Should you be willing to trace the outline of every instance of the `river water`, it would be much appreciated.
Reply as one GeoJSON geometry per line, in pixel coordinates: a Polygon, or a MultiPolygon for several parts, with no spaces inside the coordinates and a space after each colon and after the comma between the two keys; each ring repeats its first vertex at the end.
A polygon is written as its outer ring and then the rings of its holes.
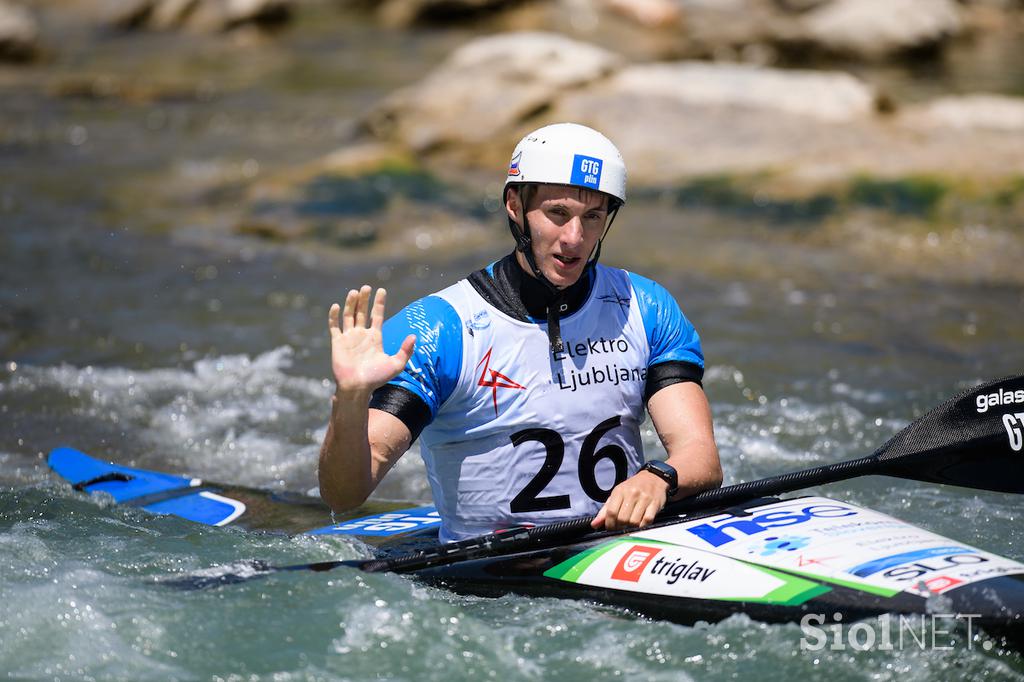
{"type": "MultiPolygon", "coordinates": [[[[460,250],[430,250],[431,232],[405,255],[260,241],[231,231],[238,183],[311,159],[343,142],[354,117],[384,93],[421,75],[466,35],[458,30],[390,32],[324,8],[275,41],[254,45],[186,35],[105,35],[57,20],[64,39],[60,55],[44,65],[0,72],[0,578],[0,671],[12,679],[403,679],[407,680],[552,679],[786,679],[829,676],[833,680],[964,678],[1015,679],[1024,676],[1024,660],[1016,652],[983,648],[961,631],[946,648],[802,651],[797,626],[767,626],[742,617],[698,628],[646,621],[613,609],[551,599],[463,597],[392,575],[298,573],[212,591],[181,594],[154,584],[151,579],[250,558],[291,564],[363,555],[359,543],[207,528],[85,498],[56,481],[44,464],[49,449],[66,444],[121,463],[278,490],[311,491],[331,390],[325,321],[328,305],[362,282],[387,285],[396,306],[451,282],[510,248],[486,181],[445,208],[494,233],[460,250]]],[[[675,188],[637,193],[604,247],[605,262],[638,270],[666,284],[701,331],[709,366],[705,386],[713,406],[727,484],[868,454],[905,424],[958,389],[1024,369],[1020,226],[976,220],[940,227],[877,210],[821,228],[816,217],[768,206],[705,205],[675,188]]],[[[1011,496],[876,478],[836,484],[815,492],[850,500],[1018,560],[1024,559],[1018,500],[1011,496]]],[[[419,503],[430,498],[416,451],[406,456],[376,496],[419,503]]],[[[647,423],[646,446],[659,447],[647,423]]],[[[380,196],[393,180],[378,177],[380,196]]]]}

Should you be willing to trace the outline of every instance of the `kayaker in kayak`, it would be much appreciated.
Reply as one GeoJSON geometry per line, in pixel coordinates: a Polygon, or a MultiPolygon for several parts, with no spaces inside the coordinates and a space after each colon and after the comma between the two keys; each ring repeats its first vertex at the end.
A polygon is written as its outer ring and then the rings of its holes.
{"type": "Polygon", "coordinates": [[[659,284],[633,273],[598,264],[602,241],[625,198],[626,169],[619,151],[605,136],[585,126],[563,122],[529,133],[514,149],[502,197],[516,246],[513,253],[439,292],[414,302],[385,322],[385,290],[378,289],[371,305],[371,286],[349,291],[343,307],[334,303],[329,312],[333,373],[337,386],[318,468],[322,498],[337,511],[359,506],[418,437],[436,508],[442,517],[441,540],[458,540],[506,527],[594,515],[593,527],[613,529],[649,524],[667,500],[721,485],[722,476],[709,406],[701,384],[704,362],[699,336],[670,294],[659,284]],[[640,434],[645,405],[668,456],[666,462],[645,462],[640,434]]]}

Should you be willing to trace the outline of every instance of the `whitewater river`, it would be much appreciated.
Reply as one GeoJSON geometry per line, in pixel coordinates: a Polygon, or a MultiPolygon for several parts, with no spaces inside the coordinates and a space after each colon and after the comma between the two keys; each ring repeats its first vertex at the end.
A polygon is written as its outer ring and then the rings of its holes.
{"type": "MultiPolygon", "coordinates": [[[[120,36],[98,44],[91,33],[68,28],[63,52],[53,64],[0,73],[0,626],[0,674],[12,679],[662,680],[826,677],[832,680],[1015,679],[1024,676],[1024,658],[956,633],[944,649],[801,651],[799,627],[758,624],[743,617],[695,628],[642,620],[622,611],[555,599],[467,598],[391,575],[297,573],[205,592],[178,593],[152,579],[253,558],[288,564],[364,556],[359,543],[207,528],[87,498],[57,481],[44,464],[49,449],[65,444],[122,463],[277,490],[311,491],[331,393],[325,320],[329,304],[362,281],[389,286],[395,305],[446,285],[510,248],[506,230],[488,197],[494,178],[469,193],[467,219],[493,227],[493,240],[452,255],[429,249],[430,232],[406,258],[376,258],[241,237],[218,224],[234,197],[206,194],[212,177],[227,184],[312,158],[341,143],[350,118],[391,88],[414,78],[462,37],[456,32],[409,37],[344,23],[331,34],[312,21],[278,43],[256,48],[171,36],[120,36]],[[142,69],[187,88],[183,96],[69,95],[69,79],[101,73],[128,88],[142,69]],[[334,49],[340,39],[363,47],[358,59],[334,49]]],[[[1024,293],[1016,277],[1022,236],[1005,225],[974,222],[934,229],[922,220],[906,235],[887,213],[872,213],[862,230],[820,228],[812,217],[769,208],[696,205],[668,190],[641,194],[622,214],[605,248],[605,262],[635,269],[666,284],[702,333],[709,367],[706,380],[728,484],[868,454],[905,424],[959,389],[1024,369],[1024,293]]],[[[1011,558],[1024,560],[1019,497],[870,477],[814,491],[862,504],[1011,558]]],[[[428,502],[422,464],[413,450],[388,478],[378,498],[428,502]]],[[[659,447],[648,422],[644,438],[651,453],[659,447]]]]}

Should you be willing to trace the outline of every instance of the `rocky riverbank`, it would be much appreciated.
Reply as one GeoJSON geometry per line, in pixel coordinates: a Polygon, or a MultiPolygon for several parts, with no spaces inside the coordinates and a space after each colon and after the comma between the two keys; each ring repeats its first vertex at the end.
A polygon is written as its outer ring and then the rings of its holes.
{"type": "Polygon", "coordinates": [[[0,144],[27,155],[65,139],[81,153],[91,148],[113,167],[103,185],[112,215],[182,230],[205,244],[226,238],[269,250],[284,247],[334,254],[343,261],[418,259],[490,248],[500,216],[497,201],[509,150],[524,132],[548,122],[570,119],[600,128],[616,141],[628,161],[631,197],[674,211],[703,211],[757,225],[796,227],[795,238],[839,245],[871,232],[869,256],[887,255],[910,234],[909,252],[938,235],[950,264],[963,240],[987,240],[979,252],[1005,259],[1018,251],[997,236],[1024,224],[1024,6],[1002,0],[863,2],[840,0],[635,0],[501,2],[355,1],[335,5],[295,0],[243,3],[224,0],[78,0],[11,7],[22,22],[21,62],[0,68],[0,80],[47,110],[66,111],[71,121],[60,130],[61,114],[33,122],[9,96],[7,123],[0,122],[0,144]],[[122,155],[140,157],[143,172],[116,172],[122,155]]]}

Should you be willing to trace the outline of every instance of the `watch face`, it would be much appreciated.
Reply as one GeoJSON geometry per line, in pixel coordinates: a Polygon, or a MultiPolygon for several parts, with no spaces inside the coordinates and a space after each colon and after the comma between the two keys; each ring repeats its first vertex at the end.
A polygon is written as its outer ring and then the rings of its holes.
{"type": "Polygon", "coordinates": [[[677,474],[674,468],[661,461],[655,460],[645,463],[643,468],[659,476],[669,484],[670,489],[677,488],[677,474]]]}

